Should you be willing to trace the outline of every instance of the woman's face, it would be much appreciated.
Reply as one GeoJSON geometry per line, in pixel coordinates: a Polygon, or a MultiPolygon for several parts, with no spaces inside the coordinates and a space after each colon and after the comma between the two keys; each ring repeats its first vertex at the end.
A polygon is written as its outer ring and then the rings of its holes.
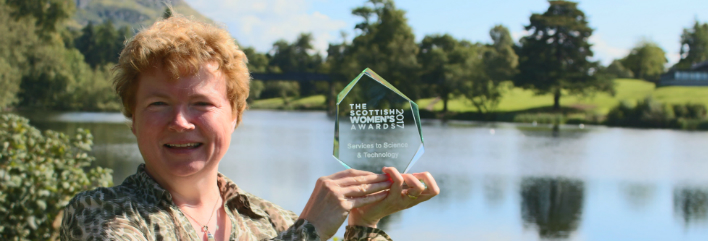
{"type": "Polygon", "coordinates": [[[217,69],[218,65],[214,63],[208,63],[202,65],[198,74],[194,76],[182,77],[175,80],[159,66],[150,71],[139,74],[132,129],[137,139],[139,149],[145,161],[148,172],[152,175],[157,175],[161,179],[172,177],[186,177],[204,170],[215,170],[219,161],[226,152],[229,146],[231,135],[235,127],[236,119],[226,93],[226,83],[223,74],[217,69]]]}

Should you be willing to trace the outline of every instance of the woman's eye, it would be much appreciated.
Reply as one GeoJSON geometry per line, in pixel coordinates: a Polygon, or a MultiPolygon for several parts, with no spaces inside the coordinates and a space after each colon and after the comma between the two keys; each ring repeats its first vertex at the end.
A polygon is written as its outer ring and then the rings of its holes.
{"type": "Polygon", "coordinates": [[[153,102],[148,105],[150,106],[163,106],[168,105],[164,102],[159,102],[159,101],[157,102],[153,102]]]}
{"type": "Polygon", "coordinates": [[[195,103],[197,106],[211,106],[212,104],[208,102],[199,102],[195,103]]]}

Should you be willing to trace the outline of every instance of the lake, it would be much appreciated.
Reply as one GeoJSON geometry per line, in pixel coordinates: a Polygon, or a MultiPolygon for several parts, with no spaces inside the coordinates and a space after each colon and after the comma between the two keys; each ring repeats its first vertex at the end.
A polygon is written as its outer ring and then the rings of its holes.
{"type": "MultiPolygon", "coordinates": [[[[546,125],[468,122],[424,120],[423,124],[426,152],[410,172],[430,171],[441,187],[441,194],[431,200],[382,220],[380,226],[395,240],[674,240],[708,240],[708,132],[693,132],[669,130],[646,130],[592,126],[565,125],[555,129],[546,125]]],[[[294,112],[250,110],[245,113],[240,127],[234,132],[230,149],[220,164],[220,171],[237,183],[243,189],[299,213],[306,203],[318,177],[328,175],[345,169],[332,156],[334,120],[322,112],[294,112]]],[[[79,127],[90,129],[95,139],[93,151],[99,165],[114,169],[114,184],[120,184],[143,161],[123,115],[119,113],[75,113],[24,113],[36,127],[72,133],[79,127]]],[[[343,227],[337,235],[343,238],[343,227]]]]}

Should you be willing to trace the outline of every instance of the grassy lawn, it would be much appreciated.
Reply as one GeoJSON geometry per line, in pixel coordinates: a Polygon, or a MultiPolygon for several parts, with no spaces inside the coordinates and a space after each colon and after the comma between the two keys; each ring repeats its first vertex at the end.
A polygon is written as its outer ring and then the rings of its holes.
{"type": "MultiPolygon", "coordinates": [[[[598,93],[587,97],[563,95],[560,100],[562,106],[579,109],[602,115],[608,114],[609,110],[624,100],[636,103],[637,100],[644,100],[648,95],[663,103],[700,103],[708,106],[708,87],[667,87],[655,88],[654,84],[646,81],[634,79],[617,79],[615,83],[616,94],[612,96],[605,93],[598,93]]],[[[535,95],[532,91],[514,87],[505,92],[496,110],[502,112],[511,112],[542,108],[550,108],[553,104],[553,98],[551,94],[541,95],[535,95]]],[[[285,107],[282,98],[274,98],[257,100],[250,104],[250,108],[255,109],[326,109],[324,94],[299,98],[290,99],[290,107],[285,107]]],[[[449,110],[455,112],[476,112],[476,108],[465,98],[456,98],[449,101],[449,110]]],[[[428,98],[416,101],[421,109],[426,109],[435,98],[428,98]]],[[[433,105],[433,110],[438,111],[442,110],[443,103],[439,101],[433,105]]]]}
{"type": "MultiPolygon", "coordinates": [[[[708,106],[708,87],[662,87],[657,89],[654,84],[646,81],[633,79],[617,79],[615,88],[616,92],[615,97],[605,93],[597,93],[593,96],[585,97],[563,95],[560,100],[562,106],[566,107],[577,108],[604,115],[608,113],[610,109],[620,103],[620,101],[625,100],[632,102],[651,96],[659,101],[666,103],[701,103],[708,106]]],[[[553,105],[553,98],[551,94],[541,95],[536,95],[531,91],[515,87],[505,91],[502,99],[497,107],[497,111],[507,112],[514,111],[519,111],[538,108],[549,107],[553,105]]],[[[448,104],[449,111],[460,112],[465,112],[478,111],[466,98],[457,98],[452,100],[448,104]]],[[[428,107],[433,100],[433,97],[428,99],[422,99],[417,101],[421,109],[428,107]]],[[[438,101],[432,108],[437,111],[442,110],[443,103],[438,101]]]]}
{"type": "Polygon", "coordinates": [[[252,109],[327,109],[325,103],[326,98],[324,95],[316,95],[300,98],[293,98],[289,99],[290,103],[289,108],[284,105],[284,100],[281,98],[273,98],[256,100],[248,106],[252,109]]]}

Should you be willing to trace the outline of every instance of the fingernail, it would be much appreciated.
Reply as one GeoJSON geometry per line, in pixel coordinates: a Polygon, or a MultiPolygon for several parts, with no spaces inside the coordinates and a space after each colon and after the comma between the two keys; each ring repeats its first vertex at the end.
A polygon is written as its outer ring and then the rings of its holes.
{"type": "Polygon", "coordinates": [[[388,181],[392,182],[392,177],[391,179],[390,174],[386,173],[384,174],[388,177],[388,181]]]}

